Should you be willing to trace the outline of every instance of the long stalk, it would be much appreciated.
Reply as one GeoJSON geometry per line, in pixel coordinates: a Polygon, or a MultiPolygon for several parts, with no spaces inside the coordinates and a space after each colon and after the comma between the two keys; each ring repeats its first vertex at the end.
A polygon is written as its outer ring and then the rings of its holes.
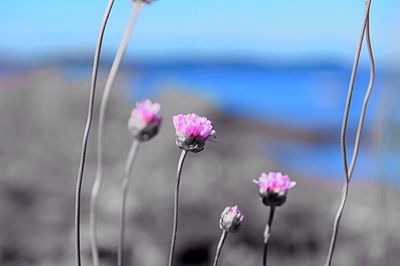
{"type": "Polygon", "coordinates": [[[178,220],[179,190],[182,168],[187,154],[187,150],[182,150],[179,160],[177,168],[176,184],[175,188],[174,203],[174,216],[173,227],[171,243],[170,249],[169,260],[169,266],[172,266],[173,264],[175,249],[175,245],[177,233],[178,220]]]}
{"type": "Polygon", "coordinates": [[[104,34],[106,27],[114,2],[114,0],[109,0],[105,10],[99,30],[97,40],[95,52],[93,62],[91,83],[90,92],[88,111],[86,124],[82,144],[78,176],[76,185],[75,206],[75,241],[76,265],[81,266],[80,223],[81,196],[83,177],[86,158],[87,146],[93,115],[94,100],[95,96],[97,80],[99,64],[100,57],[104,34]]]}
{"type": "Polygon", "coordinates": [[[368,87],[366,93],[364,97],[361,113],[358,125],[353,152],[353,154],[349,169],[349,179],[351,179],[354,169],[358,156],[358,154],[362,132],[365,120],[366,113],[369,100],[373,87],[375,79],[375,65],[374,58],[371,41],[370,34],[370,21],[368,16],[368,20],[366,28],[366,40],[369,57],[370,67],[370,75],[368,87]]]}
{"type": "Polygon", "coordinates": [[[120,228],[120,239],[118,249],[118,266],[122,266],[124,263],[124,247],[125,225],[125,219],[127,198],[129,186],[129,179],[133,164],[134,160],[136,156],[139,144],[138,140],[135,139],[132,143],[126,162],[125,166],[123,183],[122,186],[122,203],[121,207],[120,228]]]}
{"type": "Polygon", "coordinates": [[[222,234],[219,241],[215,257],[214,261],[213,266],[217,266],[219,261],[220,256],[222,249],[223,246],[225,241],[228,234],[228,232],[224,230],[222,230],[222,234]]]}
{"type": "Polygon", "coordinates": [[[115,78],[127,46],[129,41],[130,34],[138,13],[141,7],[142,2],[138,1],[134,6],[128,23],[111,68],[107,79],[100,106],[98,138],[97,145],[97,166],[95,182],[92,188],[91,196],[90,217],[90,229],[91,233],[90,236],[94,266],[99,266],[99,259],[97,241],[97,225],[96,221],[97,213],[97,205],[98,195],[103,182],[103,158],[104,154],[103,150],[104,140],[104,128],[106,111],[111,90],[115,81],[115,78]]]}
{"type": "Polygon", "coordinates": [[[270,207],[270,212],[268,221],[264,234],[264,241],[263,260],[263,266],[267,266],[267,262],[268,248],[269,241],[271,228],[275,212],[275,207],[273,206],[270,207]]]}
{"type": "Polygon", "coordinates": [[[327,259],[325,265],[330,266],[331,265],[341,219],[346,204],[350,182],[358,156],[360,142],[369,98],[373,87],[375,76],[375,67],[370,37],[369,20],[370,9],[372,0],[368,0],[366,3],[366,9],[359,43],[356,52],[348,93],[342,126],[341,138],[342,162],[345,176],[344,181],[341,202],[337,213],[335,219],[331,241],[327,259]],[[365,32],[370,62],[370,78],[368,88],[365,95],[358,125],[352,157],[349,169],[347,164],[346,143],[346,136],[348,119],[353,89],[361,50],[364,36],[365,32]]]}

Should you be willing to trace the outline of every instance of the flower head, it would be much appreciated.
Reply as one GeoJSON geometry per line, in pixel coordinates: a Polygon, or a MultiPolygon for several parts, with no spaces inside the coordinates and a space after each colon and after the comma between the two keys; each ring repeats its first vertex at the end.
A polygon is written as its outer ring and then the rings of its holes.
{"type": "Polygon", "coordinates": [[[234,233],[239,231],[240,230],[244,215],[241,213],[237,206],[233,206],[235,207],[226,207],[224,211],[222,212],[220,220],[220,228],[223,230],[227,232],[234,233]]]}
{"type": "Polygon", "coordinates": [[[130,120],[129,118],[128,127],[129,129],[136,138],[142,141],[148,140],[155,136],[158,132],[161,121],[161,117],[159,116],[159,112],[161,107],[159,103],[153,103],[147,99],[136,103],[136,108],[132,109],[130,120]]]}
{"type": "Polygon", "coordinates": [[[185,115],[180,114],[173,117],[173,120],[177,136],[189,138],[189,137],[203,139],[207,140],[213,133],[212,126],[211,122],[205,117],[201,117],[196,114],[193,113],[185,115]]]}
{"type": "Polygon", "coordinates": [[[193,113],[185,115],[180,114],[173,117],[173,122],[175,127],[177,142],[178,147],[185,150],[195,152],[199,152],[203,150],[205,145],[206,141],[210,139],[215,135],[215,131],[213,130],[212,123],[205,117],[201,117],[196,114],[193,113]]]}
{"type": "Polygon", "coordinates": [[[268,206],[281,206],[286,200],[287,192],[296,185],[296,182],[290,180],[288,176],[281,173],[269,172],[268,174],[262,173],[258,180],[253,180],[253,182],[259,186],[259,193],[261,197],[264,204],[268,206]]]}

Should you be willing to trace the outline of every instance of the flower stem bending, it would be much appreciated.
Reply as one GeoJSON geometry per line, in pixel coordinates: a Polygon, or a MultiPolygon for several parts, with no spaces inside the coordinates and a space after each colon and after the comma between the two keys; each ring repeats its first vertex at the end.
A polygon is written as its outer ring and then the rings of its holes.
{"type": "Polygon", "coordinates": [[[228,232],[224,230],[223,229],[218,245],[214,261],[213,266],[217,266],[219,261],[220,256],[222,249],[223,246],[225,241],[228,234],[228,232]]]}
{"type": "Polygon", "coordinates": [[[104,134],[104,125],[107,106],[112,86],[113,86],[117,72],[128,44],[130,33],[141,6],[142,1],[138,1],[133,10],[129,21],[127,25],[121,42],[117,52],[109,74],[107,79],[100,106],[98,139],[97,144],[97,165],[96,176],[91,195],[90,218],[90,222],[92,254],[94,262],[94,266],[99,266],[99,259],[96,233],[97,229],[96,219],[97,215],[97,202],[99,191],[102,185],[103,179],[103,156],[104,134]]]}
{"type": "Polygon", "coordinates": [[[125,165],[124,176],[122,187],[122,203],[121,207],[120,228],[120,234],[118,250],[118,266],[122,266],[124,263],[124,247],[125,225],[125,220],[127,197],[129,186],[129,179],[133,164],[134,160],[136,156],[139,145],[139,141],[135,139],[132,143],[125,165]]]}
{"type": "Polygon", "coordinates": [[[93,111],[96,88],[99,63],[104,34],[108,20],[110,14],[115,0],[109,0],[103,16],[101,24],[99,29],[97,41],[93,62],[91,83],[88,112],[86,124],[83,138],[82,145],[79,168],[78,176],[76,185],[75,206],[75,241],[76,265],[81,266],[80,227],[81,194],[84,170],[86,158],[87,145],[93,116],[93,111]]]}
{"type": "Polygon", "coordinates": [[[170,249],[169,260],[169,264],[167,265],[172,266],[173,264],[174,255],[175,249],[175,245],[177,233],[178,219],[179,189],[180,182],[182,169],[186,156],[188,152],[186,150],[182,150],[179,160],[177,168],[176,184],[175,188],[174,203],[174,214],[173,227],[171,243],[170,249]]]}
{"type": "Polygon", "coordinates": [[[351,180],[352,176],[358,156],[359,147],[366,114],[368,104],[369,100],[373,87],[375,79],[375,65],[374,58],[371,41],[370,34],[370,20],[368,14],[368,19],[366,27],[366,40],[369,57],[370,67],[370,75],[368,87],[363,101],[361,113],[358,124],[357,132],[355,138],[355,143],[353,151],[353,154],[349,169],[349,180],[351,180]]]}
{"type": "Polygon", "coordinates": [[[271,229],[272,224],[275,212],[275,208],[277,207],[271,206],[270,208],[270,212],[268,222],[265,229],[264,236],[264,241],[263,260],[263,266],[266,266],[267,264],[268,247],[270,235],[271,229]]]}
{"type": "Polygon", "coordinates": [[[358,46],[356,51],[350,83],[347,98],[342,126],[341,135],[342,162],[345,176],[344,181],[341,202],[337,213],[335,219],[331,241],[328,256],[325,265],[327,266],[331,265],[341,218],[346,204],[350,183],[358,156],[360,142],[369,98],[373,87],[375,76],[375,67],[370,35],[370,29],[369,25],[370,19],[369,13],[370,15],[371,0],[366,0],[366,9],[358,46]],[[364,99],[356,135],[355,142],[350,167],[348,168],[346,148],[346,136],[348,119],[353,89],[358,66],[359,59],[363,42],[364,34],[366,35],[367,46],[369,55],[370,65],[370,78],[367,90],[364,99]]]}

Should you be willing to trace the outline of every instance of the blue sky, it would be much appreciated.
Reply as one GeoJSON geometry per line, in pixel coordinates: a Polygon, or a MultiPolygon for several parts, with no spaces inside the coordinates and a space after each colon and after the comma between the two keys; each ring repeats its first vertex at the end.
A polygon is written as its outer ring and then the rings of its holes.
{"type": "MultiPolygon", "coordinates": [[[[347,60],[353,56],[361,24],[364,7],[364,0],[337,0],[333,1],[313,0],[289,0],[269,1],[261,0],[245,1],[211,0],[161,0],[144,7],[134,30],[128,52],[128,57],[155,57],[192,56],[196,57],[217,55],[256,58],[262,60],[274,59],[291,60],[291,58],[332,58],[347,60]]],[[[107,0],[73,0],[65,1],[43,0],[15,0],[3,2],[0,11],[0,53],[41,58],[61,53],[76,54],[93,51],[99,22],[105,7],[107,0]]],[[[373,1],[371,20],[374,46],[378,60],[397,63],[400,59],[400,39],[399,28],[400,0],[395,0],[373,1]]],[[[132,3],[128,0],[116,0],[106,36],[105,52],[112,53],[117,46],[128,18],[132,3]]]]}

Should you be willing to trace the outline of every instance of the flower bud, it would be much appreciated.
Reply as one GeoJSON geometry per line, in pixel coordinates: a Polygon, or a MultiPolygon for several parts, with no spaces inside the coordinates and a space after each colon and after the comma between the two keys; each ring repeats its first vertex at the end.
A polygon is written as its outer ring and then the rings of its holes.
{"type": "Polygon", "coordinates": [[[203,150],[207,140],[209,140],[214,137],[215,133],[212,126],[211,122],[205,117],[201,117],[193,113],[185,115],[180,114],[173,117],[173,122],[175,127],[176,135],[176,143],[179,148],[184,150],[189,151],[196,153],[203,150]]]}
{"type": "Polygon", "coordinates": [[[146,141],[154,137],[158,133],[161,122],[161,118],[159,115],[160,108],[160,104],[156,103],[152,103],[150,100],[146,99],[146,100],[136,103],[136,108],[132,110],[131,116],[128,123],[128,128],[134,137],[140,141],[146,141]]]}
{"type": "Polygon", "coordinates": [[[259,187],[259,194],[264,205],[273,207],[277,207],[282,205],[286,202],[287,196],[288,191],[296,185],[296,182],[290,180],[288,176],[281,173],[271,172],[267,174],[266,173],[262,173],[258,180],[253,180],[259,187]]]}
{"type": "Polygon", "coordinates": [[[237,206],[233,206],[235,207],[228,207],[222,212],[220,220],[220,228],[225,231],[231,233],[235,233],[239,231],[240,230],[242,221],[244,216],[243,215],[240,211],[237,206]]]}

